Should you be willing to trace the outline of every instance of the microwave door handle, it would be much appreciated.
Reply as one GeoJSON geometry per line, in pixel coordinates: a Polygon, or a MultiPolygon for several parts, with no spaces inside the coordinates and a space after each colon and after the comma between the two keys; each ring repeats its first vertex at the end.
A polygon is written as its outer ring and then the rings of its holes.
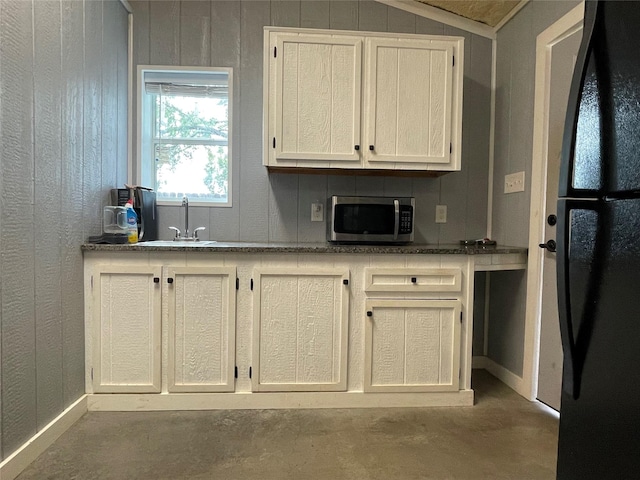
{"type": "Polygon", "coordinates": [[[394,240],[397,240],[399,231],[400,215],[400,209],[399,200],[395,199],[394,200],[394,240]]]}

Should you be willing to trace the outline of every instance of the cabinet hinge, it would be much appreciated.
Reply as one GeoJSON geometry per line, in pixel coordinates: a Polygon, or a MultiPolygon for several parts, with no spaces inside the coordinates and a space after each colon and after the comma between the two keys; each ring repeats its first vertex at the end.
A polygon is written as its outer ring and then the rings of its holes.
{"type": "Polygon", "coordinates": [[[239,290],[239,278],[236,278],[236,290],[239,290]]]}
{"type": "Polygon", "coordinates": [[[273,148],[276,148],[276,139],[274,136],[273,139],[272,144],[273,148]]]}
{"type": "Polygon", "coordinates": [[[251,380],[252,376],[252,367],[249,367],[249,377],[251,380]]]}
{"type": "Polygon", "coordinates": [[[274,47],[274,58],[278,57],[277,56],[277,47],[274,47]]]}
{"type": "Polygon", "coordinates": [[[253,279],[251,279],[250,282],[250,287],[251,291],[253,291],[254,283],[253,279]]]}
{"type": "Polygon", "coordinates": [[[234,375],[234,376],[237,380],[238,376],[238,368],[239,367],[235,366],[234,375]]]}

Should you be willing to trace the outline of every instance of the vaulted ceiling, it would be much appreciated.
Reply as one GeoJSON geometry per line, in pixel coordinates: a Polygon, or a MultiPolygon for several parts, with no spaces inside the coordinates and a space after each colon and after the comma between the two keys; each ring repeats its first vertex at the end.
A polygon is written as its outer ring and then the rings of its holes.
{"type": "Polygon", "coordinates": [[[416,0],[421,3],[435,7],[478,22],[494,27],[514,8],[522,1],[518,0],[416,0]]]}

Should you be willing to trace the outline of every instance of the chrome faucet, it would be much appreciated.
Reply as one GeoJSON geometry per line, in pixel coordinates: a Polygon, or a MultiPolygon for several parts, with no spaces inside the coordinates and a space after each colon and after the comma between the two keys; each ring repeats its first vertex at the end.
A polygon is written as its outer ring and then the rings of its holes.
{"type": "Polygon", "coordinates": [[[182,200],[182,207],[184,207],[184,217],[185,221],[184,234],[187,237],[189,237],[189,221],[188,217],[189,209],[189,205],[187,196],[185,195],[182,200]]]}
{"type": "Polygon", "coordinates": [[[193,235],[190,235],[189,228],[189,204],[187,196],[183,196],[181,207],[184,207],[184,217],[185,221],[184,226],[184,233],[181,233],[180,229],[176,227],[170,226],[169,229],[174,230],[175,234],[174,241],[199,241],[198,232],[206,229],[206,227],[198,227],[193,231],[193,235]]]}

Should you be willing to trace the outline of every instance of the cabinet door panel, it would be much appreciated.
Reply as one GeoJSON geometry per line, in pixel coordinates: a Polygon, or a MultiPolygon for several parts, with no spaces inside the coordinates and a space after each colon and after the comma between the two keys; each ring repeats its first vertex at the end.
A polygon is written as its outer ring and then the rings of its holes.
{"type": "Polygon", "coordinates": [[[161,324],[160,293],[160,284],[154,282],[154,278],[160,278],[160,267],[135,268],[122,266],[99,267],[94,275],[94,318],[94,377],[93,386],[94,392],[103,393],[137,392],[142,393],[159,392],[161,379],[160,336],[161,324]]]}
{"type": "Polygon", "coordinates": [[[373,150],[365,149],[364,155],[367,162],[374,162],[377,168],[390,168],[376,162],[397,162],[421,164],[448,164],[450,159],[452,96],[453,46],[450,42],[407,40],[384,38],[368,38],[366,42],[367,62],[366,113],[366,131],[364,137],[365,144],[374,146],[373,150]]]}
{"type": "MultiPolygon", "coordinates": [[[[277,56],[271,60],[275,62],[275,105],[269,105],[275,112],[275,128],[270,133],[275,139],[274,165],[278,165],[277,160],[296,160],[297,166],[329,166],[331,161],[359,164],[359,153],[354,148],[360,141],[361,55],[362,39],[347,36],[339,37],[280,33],[276,37],[277,56]]],[[[282,165],[292,165],[288,161],[282,165]]]]}
{"type": "Polygon", "coordinates": [[[456,300],[439,301],[421,300],[368,300],[366,309],[373,314],[367,317],[365,355],[365,391],[389,391],[406,392],[459,390],[460,326],[460,302],[456,300]]]}
{"type": "Polygon", "coordinates": [[[348,273],[343,271],[290,271],[278,269],[261,269],[255,271],[254,326],[253,390],[258,391],[314,391],[346,389],[346,357],[348,298],[347,288],[342,281],[348,278],[348,273]]]}
{"type": "Polygon", "coordinates": [[[211,392],[234,391],[235,335],[235,268],[180,267],[167,269],[167,277],[175,280],[169,287],[169,352],[168,391],[173,392],[211,392]]]}

